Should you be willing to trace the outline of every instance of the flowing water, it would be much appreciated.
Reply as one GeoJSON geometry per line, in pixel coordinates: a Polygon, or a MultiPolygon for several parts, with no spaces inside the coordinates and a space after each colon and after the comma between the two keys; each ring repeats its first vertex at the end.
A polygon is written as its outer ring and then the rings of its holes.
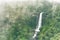
{"type": "Polygon", "coordinates": [[[38,24],[35,30],[35,32],[33,36],[33,40],[37,35],[39,31],[40,32],[39,28],[40,29],[41,28],[42,20],[42,16],[43,12],[41,12],[39,16],[39,19],[38,24]]]}

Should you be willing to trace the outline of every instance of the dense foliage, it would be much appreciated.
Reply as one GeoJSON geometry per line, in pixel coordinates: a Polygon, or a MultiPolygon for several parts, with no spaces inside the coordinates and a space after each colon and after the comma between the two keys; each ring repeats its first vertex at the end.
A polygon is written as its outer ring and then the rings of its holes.
{"type": "Polygon", "coordinates": [[[44,12],[43,15],[42,22],[42,26],[39,33],[38,34],[36,38],[36,40],[59,40],[60,39],[59,35],[60,37],[60,5],[59,7],[60,4],[58,4],[52,5],[51,3],[47,2],[43,2],[41,3],[37,4],[39,5],[29,5],[23,6],[19,6],[16,4],[17,5],[13,7],[9,5],[5,6],[5,10],[6,8],[5,13],[8,13],[10,15],[7,17],[6,18],[4,22],[9,24],[7,25],[11,25],[10,26],[8,30],[6,36],[7,34],[7,39],[5,40],[32,40],[32,37],[33,35],[38,22],[39,14],[40,12],[44,12]],[[40,4],[41,4],[41,5],[40,6],[40,4]],[[7,21],[8,21],[8,22],[7,23],[7,21]]]}

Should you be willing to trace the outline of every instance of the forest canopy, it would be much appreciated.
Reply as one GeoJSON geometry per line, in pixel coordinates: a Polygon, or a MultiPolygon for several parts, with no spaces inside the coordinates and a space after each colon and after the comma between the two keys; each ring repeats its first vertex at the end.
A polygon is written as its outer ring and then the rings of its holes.
{"type": "Polygon", "coordinates": [[[60,36],[60,6],[59,6],[60,4],[53,4],[46,1],[43,1],[38,3],[36,3],[34,5],[29,4],[27,5],[27,4],[25,4],[20,6],[20,4],[18,3],[15,4],[15,5],[6,4],[4,7],[5,8],[5,11],[4,12],[6,15],[5,15],[3,20],[2,19],[0,24],[1,24],[1,27],[0,27],[1,29],[0,30],[2,31],[0,33],[1,36],[0,36],[1,37],[0,40],[31,40],[31,39],[33,40],[32,37],[34,33],[37,25],[38,23],[39,15],[41,12],[44,12],[42,17],[42,26],[39,33],[38,33],[37,37],[35,39],[37,40],[59,40],[60,39],[59,35],[60,36]],[[2,34],[4,37],[2,37],[2,34]],[[3,33],[3,31],[5,32],[3,33]],[[3,28],[5,28],[3,29],[3,28]],[[4,37],[6,37],[4,38],[4,37]],[[1,23],[2,23],[2,24],[1,23]]]}

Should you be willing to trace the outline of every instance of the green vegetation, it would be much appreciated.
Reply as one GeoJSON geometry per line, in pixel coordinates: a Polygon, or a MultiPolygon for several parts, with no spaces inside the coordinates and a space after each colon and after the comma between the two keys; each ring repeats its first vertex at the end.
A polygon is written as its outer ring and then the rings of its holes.
{"type": "Polygon", "coordinates": [[[39,40],[59,40],[60,39],[59,35],[60,37],[60,5],[59,7],[60,4],[52,5],[51,3],[47,2],[42,2],[41,4],[43,5],[39,5],[40,3],[37,5],[30,5],[22,6],[18,6],[17,3],[15,7],[14,5],[14,9],[11,5],[5,6],[6,11],[5,9],[5,13],[9,13],[9,17],[6,17],[6,20],[4,22],[8,24],[9,26],[10,24],[10,26],[7,31],[7,35],[6,33],[7,37],[6,35],[7,39],[5,40],[31,40],[33,35],[38,22],[39,14],[40,12],[44,12],[42,20],[42,28],[41,28],[39,33],[38,34],[36,39],[39,40]],[[8,19],[8,23],[7,21],[8,19]]]}

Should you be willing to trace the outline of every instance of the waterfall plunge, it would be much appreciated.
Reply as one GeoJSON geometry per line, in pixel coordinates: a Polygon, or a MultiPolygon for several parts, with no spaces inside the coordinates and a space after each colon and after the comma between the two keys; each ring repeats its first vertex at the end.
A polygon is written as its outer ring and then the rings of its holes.
{"type": "Polygon", "coordinates": [[[41,27],[42,20],[42,16],[43,12],[41,12],[39,16],[39,19],[38,24],[35,30],[35,34],[33,36],[33,40],[37,35],[39,31],[40,33],[40,30],[39,30],[41,27]]]}

